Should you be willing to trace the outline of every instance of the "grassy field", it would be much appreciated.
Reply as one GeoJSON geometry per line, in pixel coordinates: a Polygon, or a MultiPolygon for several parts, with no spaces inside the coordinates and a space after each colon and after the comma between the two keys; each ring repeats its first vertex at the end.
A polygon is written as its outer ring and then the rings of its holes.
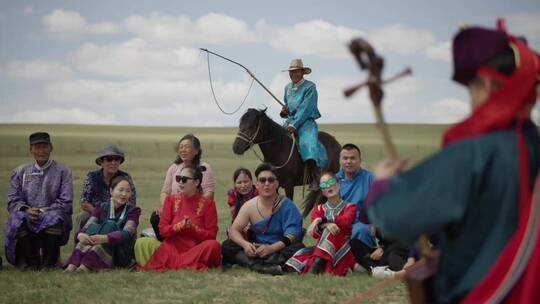
{"type": "MultiPolygon", "coordinates": [[[[288,275],[280,277],[272,277],[237,269],[224,271],[216,270],[200,273],[187,271],[171,272],[160,274],[118,271],[77,275],[67,275],[59,271],[34,273],[17,271],[6,264],[3,245],[0,252],[4,260],[4,271],[0,272],[0,303],[56,303],[93,302],[125,303],[168,303],[172,302],[221,303],[329,303],[345,301],[377,282],[364,273],[355,273],[344,278],[328,276],[306,276],[288,275]]],[[[20,164],[31,161],[28,151],[28,134],[37,131],[48,131],[51,135],[54,147],[53,158],[67,165],[73,171],[74,195],[74,215],[79,212],[79,198],[83,178],[88,171],[97,169],[94,163],[96,152],[104,143],[116,143],[126,152],[126,160],[121,168],[132,175],[137,188],[138,204],[143,210],[139,228],[149,227],[148,218],[157,205],[163,179],[166,170],[175,157],[174,148],[178,139],[186,133],[192,132],[202,140],[203,159],[213,167],[216,175],[216,191],[215,196],[219,219],[218,241],[224,240],[226,227],[230,222],[230,217],[226,204],[226,190],[232,186],[231,176],[234,169],[241,165],[253,170],[259,162],[252,151],[241,157],[232,153],[231,147],[237,130],[233,128],[124,127],[110,126],[52,125],[15,125],[1,124],[0,129],[0,194],[2,206],[0,210],[0,223],[3,227],[7,218],[6,203],[7,186],[11,170],[20,164]]],[[[400,156],[410,159],[409,164],[414,164],[438,148],[441,134],[446,127],[441,125],[392,125],[391,130],[400,156]]],[[[349,124],[345,125],[321,125],[321,129],[334,135],[341,144],[352,142],[361,148],[363,155],[363,167],[369,169],[384,156],[377,130],[371,125],[349,124]]],[[[406,303],[405,288],[401,283],[385,290],[379,296],[372,299],[372,303],[406,303]]],[[[66,259],[71,251],[73,243],[62,247],[62,259],[66,259]]],[[[299,187],[295,194],[295,201],[300,202],[302,194],[299,187]]],[[[305,244],[312,244],[312,240],[306,237],[305,244]]],[[[4,233],[0,237],[3,244],[4,233]]]]}

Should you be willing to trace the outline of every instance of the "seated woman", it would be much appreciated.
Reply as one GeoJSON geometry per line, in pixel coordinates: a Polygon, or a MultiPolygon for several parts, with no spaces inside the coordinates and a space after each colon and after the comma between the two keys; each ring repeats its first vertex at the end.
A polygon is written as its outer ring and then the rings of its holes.
{"type": "Polygon", "coordinates": [[[234,171],[233,176],[234,187],[229,189],[227,193],[228,197],[227,201],[231,215],[231,224],[237,216],[238,212],[245,202],[249,200],[258,195],[258,191],[253,184],[252,175],[250,171],[245,168],[241,167],[234,171]]]}
{"type": "Polygon", "coordinates": [[[320,188],[323,195],[328,201],[315,207],[311,214],[311,223],[308,229],[308,234],[318,241],[316,246],[302,249],[296,252],[285,264],[299,273],[310,273],[315,274],[323,272],[341,276],[346,274],[348,270],[352,270],[355,264],[355,258],[350,249],[349,239],[352,231],[352,225],[355,218],[356,211],[356,207],[354,203],[349,203],[342,201],[339,194],[340,185],[335,175],[330,172],[326,172],[321,176],[320,183],[320,188]]]}
{"type": "Polygon", "coordinates": [[[213,200],[202,195],[201,182],[203,178],[200,167],[185,166],[176,178],[181,192],[166,197],[159,225],[159,232],[164,239],[161,243],[154,238],[146,237],[138,239],[135,245],[135,257],[140,269],[148,271],[160,271],[184,269],[199,270],[204,270],[208,268],[221,267],[221,248],[216,239],[218,228],[216,207],[213,200]]]}
{"type": "Polygon", "coordinates": [[[134,265],[133,248],[141,209],[128,203],[132,193],[130,179],[128,176],[117,176],[111,180],[109,188],[111,198],[109,202],[103,202],[94,209],[92,215],[81,231],[77,236],[78,242],[66,264],[66,271],[72,271],[103,270],[115,267],[128,267],[134,265]]]}
{"type": "Polygon", "coordinates": [[[160,217],[164,204],[165,198],[172,194],[180,193],[180,184],[175,182],[175,178],[179,175],[182,169],[186,166],[190,165],[196,167],[201,167],[202,173],[202,179],[200,182],[203,196],[213,199],[214,195],[214,190],[215,184],[213,171],[209,164],[201,161],[202,152],[200,140],[192,134],[187,134],[181,138],[176,147],[177,153],[177,158],[171,165],[167,171],[160,196],[160,205],[155,212],[152,213],[150,220],[152,226],[156,237],[160,242],[164,238],[160,235],[158,226],[160,221],[160,217]]]}

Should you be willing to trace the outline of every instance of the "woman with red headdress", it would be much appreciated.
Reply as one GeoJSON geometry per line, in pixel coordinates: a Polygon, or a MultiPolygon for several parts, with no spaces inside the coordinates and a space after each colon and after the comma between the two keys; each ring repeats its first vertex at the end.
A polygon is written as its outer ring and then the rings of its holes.
{"type": "Polygon", "coordinates": [[[540,166],[540,140],[536,126],[530,121],[530,111],[537,98],[536,89],[540,67],[538,55],[528,48],[525,42],[506,33],[501,22],[497,31],[476,27],[467,28],[459,32],[453,41],[454,73],[453,79],[468,88],[473,112],[468,118],[452,127],[444,134],[442,150],[408,171],[399,173],[405,162],[384,161],[375,167],[375,181],[370,190],[367,201],[367,217],[388,237],[410,244],[422,233],[438,233],[441,253],[434,283],[434,300],[438,303],[496,303],[504,301],[510,303],[533,303],[540,299],[540,239],[540,223],[534,220],[540,217],[540,198],[532,199],[533,188],[540,166]]]}

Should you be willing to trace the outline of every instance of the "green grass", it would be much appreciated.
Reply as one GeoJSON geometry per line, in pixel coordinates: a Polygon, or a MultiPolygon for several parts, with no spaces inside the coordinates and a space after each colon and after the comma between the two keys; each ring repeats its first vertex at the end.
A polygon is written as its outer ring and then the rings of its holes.
{"type": "MultiPolygon", "coordinates": [[[[307,303],[343,302],[377,282],[364,274],[358,273],[342,278],[323,275],[319,277],[290,275],[279,277],[271,277],[236,269],[226,271],[216,270],[199,273],[187,271],[171,272],[160,274],[131,272],[120,270],[110,272],[75,275],[68,275],[58,271],[34,273],[17,271],[7,265],[4,257],[4,270],[0,275],[0,302],[46,303],[51,302],[65,303],[84,302],[90,298],[94,302],[170,303],[175,302],[231,303],[280,303],[284,302],[307,303]]],[[[226,190],[232,186],[231,176],[234,169],[241,165],[253,170],[259,162],[253,153],[248,151],[244,156],[233,155],[231,147],[237,128],[121,127],[117,126],[41,125],[5,124],[0,126],[0,196],[4,205],[0,210],[0,225],[4,226],[7,216],[5,205],[8,182],[11,170],[20,164],[31,161],[28,151],[28,134],[37,131],[48,131],[51,135],[54,147],[53,158],[67,165],[73,171],[74,193],[74,215],[79,212],[79,198],[83,178],[87,172],[97,168],[94,162],[96,152],[104,143],[116,143],[126,152],[126,160],[121,168],[132,175],[137,188],[138,204],[143,210],[139,228],[149,227],[149,215],[158,206],[159,195],[166,170],[175,157],[174,148],[178,139],[186,133],[192,132],[202,140],[203,160],[209,163],[215,171],[216,181],[215,198],[218,210],[219,226],[218,241],[224,241],[225,229],[230,224],[230,217],[226,202],[226,190]]],[[[438,148],[441,134],[446,126],[436,125],[392,125],[390,128],[400,156],[410,159],[409,164],[413,164],[424,158],[438,148]]],[[[384,155],[377,131],[373,125],[348,124],[344,125],[321,125],[321,129],[334,135],[341,144],[349,142],[357,144],[362,149],[363,167],[371,169],[384,155]]],[[[384,290],[372,303],[386,302],[399,303],[406,302],[405,287],[400,284],[384,290]]],[[[71,241],[62,248],[62,259],[67,259],[73,246],[71,241]]],[[[294,200],[300,203],[302,195],[298,186],[294,200]]],[[[306,237],[305,244],[313,244],[312,240],[306,237]]],[[[4,235],[0,233],[0,240],[3,244],[4,235]]],[[[4,249],[2,245],[0,253],[4,256],[4,249]]]]}

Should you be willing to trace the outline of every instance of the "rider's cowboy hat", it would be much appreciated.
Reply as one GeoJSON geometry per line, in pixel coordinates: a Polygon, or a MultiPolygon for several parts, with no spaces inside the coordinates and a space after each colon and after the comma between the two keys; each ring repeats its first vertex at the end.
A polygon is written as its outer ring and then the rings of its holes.
{"type": "Polygon", "coordinates": [[[283,70],[283,72],[288,71],[303,69],[304,74],[309,74],[311,73],[311,69],[308,67],[304,67],[303,63],[301,59],[293,59],[290,64],[289,68],[287,70],[283,70]]]}

